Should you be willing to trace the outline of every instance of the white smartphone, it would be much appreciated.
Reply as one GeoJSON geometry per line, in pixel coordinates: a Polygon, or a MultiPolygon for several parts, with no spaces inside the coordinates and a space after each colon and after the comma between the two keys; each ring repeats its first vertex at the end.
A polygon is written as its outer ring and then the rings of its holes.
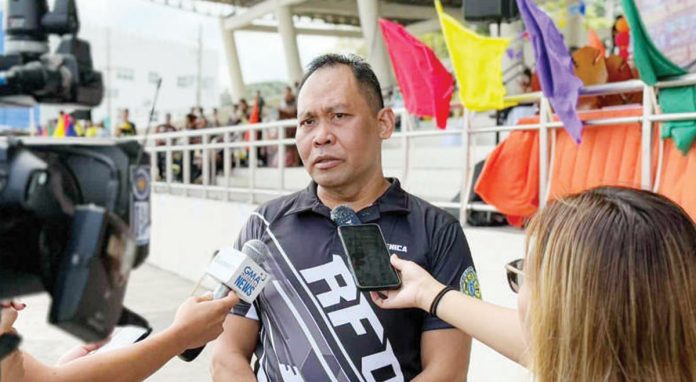
{"type": "Polygon", "coordinates": [[[145,328],[134,326],[124,326],[117,330],[109,342],[94,352],[94,354],[102,353],[126,347],[131,345],[144,339],[152,332],[152,328],[145,328]]]}

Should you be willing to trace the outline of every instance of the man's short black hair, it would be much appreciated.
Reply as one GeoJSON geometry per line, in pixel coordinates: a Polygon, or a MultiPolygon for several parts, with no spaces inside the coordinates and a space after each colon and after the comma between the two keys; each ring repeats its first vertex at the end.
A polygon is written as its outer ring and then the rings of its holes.
{"type": "Polygon", "coordinates": [[[373,110],[376,113],[384,107],[384,103],[380,84],[370,65],[360,57],[352,54],[348,55],[336,54],[324,54],[311,61],[299,85],[298,94],[307,80],[315,71],[325,67],[333,67],[339,65],[346,65],[351,69],[358,84],[365,93],[368,104],[373,110]]]}

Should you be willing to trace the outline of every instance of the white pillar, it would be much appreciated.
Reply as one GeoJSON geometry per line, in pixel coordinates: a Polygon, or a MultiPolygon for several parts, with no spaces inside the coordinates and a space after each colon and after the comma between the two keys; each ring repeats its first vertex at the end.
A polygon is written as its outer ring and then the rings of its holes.
{"type": "Polygon", "coordinates": [[[220,26],[226,53],[227,63],[230,80],[230,94],[233,102],[238,102],[243,96],[245,92],[245,85],[243,79],[235,38],[233,30],[226,30],[224,26],[224,19],[220,19],[220,26]]]}
{"type": "Polygon", "coordinates": [[[366,44],[367,44],[368,60],[378,78],[383,89],[391,87],[394,83],[389,59],[379,26],[378,22],[379,12],[379,0],[358,0],[358,8],[361,27],[366,44]]]}
{"type": "Polygon", "coordinates": [[[292,13],[289,6],[281,6],[276,9],[276,16],[278,23],[278,31],[281,37],[283,45],[287,67],[288,83],[291,84],[301,80],[303,74],[296,37],[296,33],[292,17],[292,13]]]}

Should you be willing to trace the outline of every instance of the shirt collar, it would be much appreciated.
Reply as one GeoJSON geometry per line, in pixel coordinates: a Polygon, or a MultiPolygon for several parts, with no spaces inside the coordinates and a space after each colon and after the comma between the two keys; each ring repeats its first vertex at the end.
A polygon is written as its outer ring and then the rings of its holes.
{"type": "MultiPolygon", "coordinates": [[[[390,183],[389,188],[377,200],[374,204],[358,212],[361,221],[365,223],[379,219],[381,213],[387,213],[391,212],[402,213],[408,213],[410,210],[408,200],[408,195],[400,186],[399,180],[395,178],[386,178],[390,183]]],[[[304,190],[300,191],[291,208],[284,214],[287,215],[311,211],[330,218],[330,209],[321,202],[317,195],[317,184],[312,180],[304,190]]]]}

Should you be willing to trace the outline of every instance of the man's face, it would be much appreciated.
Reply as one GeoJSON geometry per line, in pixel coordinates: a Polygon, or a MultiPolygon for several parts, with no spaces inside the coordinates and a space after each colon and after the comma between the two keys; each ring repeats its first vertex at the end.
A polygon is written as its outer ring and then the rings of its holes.
{"type": "Polygon", "coordinates": [[[385,109],[376,114],[368,103],[365,92],[359,85],[350,68],[344,64],[319,69],[307,79],[298,96],[298,128],[296,136],[296,144],[305,168],[316,183],[325,188],[334,188],[348,185],[356,181],[365,180],[377,173],[381,174],[381,140],[389,138],[393,130],[393,118],[379,118],[386,112],[393,116],[392,112],[385,109]]]}

